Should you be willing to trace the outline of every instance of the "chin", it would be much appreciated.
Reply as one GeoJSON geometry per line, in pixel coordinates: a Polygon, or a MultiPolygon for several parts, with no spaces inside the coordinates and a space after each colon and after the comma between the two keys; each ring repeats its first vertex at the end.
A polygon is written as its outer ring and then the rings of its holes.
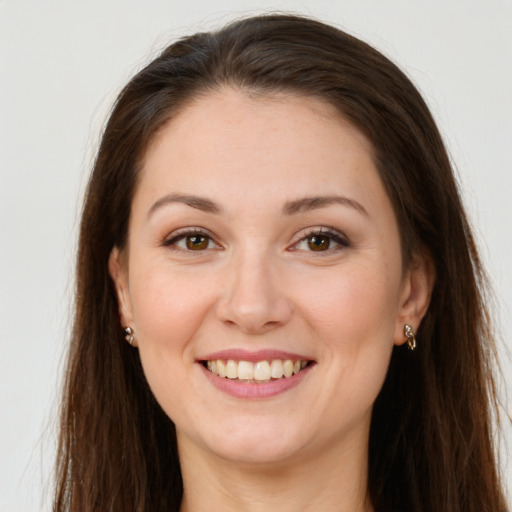
{"type": "Polygon", "coordinates": [[[197,445],[202,445],[204,449],[222,459],[241,464],[262,465],[270,463],[283,462],[292,458],[301,452],[307,444],[307,439],[304,438],[304,432],[299,432],[295,425],[284,422],[282,417],[273,421],[254,421],[249,424],[240,421],[231,423],[230,428],[218,430],[212,429],[200,435],[201,440],[197,445]]]}
{"type": "Polygon", "coordinates": [[[284,462],[292,458],[300,452],[300,448],[294,443],[287,443],[280,439],[274,439],[269,442],[261,439],[256,439],[232,439],[224,445],[211,448],[214,453],[227,461],[231,461],[239,464],[258,465],[264,465],[272,463],[284,462]]]}

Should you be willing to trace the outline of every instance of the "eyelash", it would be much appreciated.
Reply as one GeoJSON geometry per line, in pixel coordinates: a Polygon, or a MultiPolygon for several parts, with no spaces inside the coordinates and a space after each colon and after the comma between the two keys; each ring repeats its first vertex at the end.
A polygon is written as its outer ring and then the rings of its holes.
{"type": "Polygon", "coordinates": [[[308,239],[312,239],[314,237],[325,238],[329,239],[329,246],[333,241],[336,245],[333,247],[329,247],[325,250],[316,251],[311,249],[309,250],[305,249],[307,252],[318,253],[319,256],[323,254],[325,255],[350,247],[350,243],[347,237],[334,228],[328,227],[321,227],[319,228],[313,228],[299,234],[300,240],[294,244],[290,250],[303,250],[298,248],[299,244],[308,243],[308,239]]]}
{"type": "MultiPolygon", "coordinates": [[[[178,247],[177,245],[180,241],[185,240],[189,237],[195,236],[204,238],[208,240],[208,245],[210,245],[210,242],[216,245],[216,248],[222,248],[213,238],[209,232],[203,229],[199,228],[184,228],[183,230],[179,231],[169,238],[164,241],[163,244],[164,246],[174,250],[180,250],[193,253],[194,252],[201,252],[205,249],[195,251],[191,249],[183,248],[178,247]]],[[[206,247],[206,249],[211,249],[210,247],[206,247]]]]}
{"type": "MultiPolygon", "coordinates": [[[[332,254],[333,251],[337,251],[349,247],[350,243],[346,236],[333,228],[327,227],[321,227],[306,230],[299,234],[300,239],[289,248],[290,251],[304,250],[305,252],[320,253],[327,253],[332,254]],[[326,250],[316,250],[299,249],[298,246],[302,243],[308,243],[308,239],[312,239],[313,237],[326,238],[329,240],[329,245],[326,250]],[[330,247],[332,241],[337,245],[330,247]]],[[[163,246],[168,247],[173,250],[179,250],[192,253],[195,252],[199,253],[212,248],[208,246],[212,243],[216,245],[215,249],[223,248],[214,239],[208,231],[201,228],[186,228],[174,234],[163,242],[163,246]],[[178,247],[178,243],[194,236],[207,239],[207,247],[195,250],[183,247],[178,247]]]]}

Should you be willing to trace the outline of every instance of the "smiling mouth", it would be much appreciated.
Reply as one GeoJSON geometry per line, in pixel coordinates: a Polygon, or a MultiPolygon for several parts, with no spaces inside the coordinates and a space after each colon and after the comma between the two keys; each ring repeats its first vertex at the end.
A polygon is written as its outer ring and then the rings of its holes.
{"type": "Polygon", "coordinates": [[[275,359],[270,361],[266,360],[251,362],[242,360],[238,361],[230,359],[229,360],[217,359],[202,362],[203,366],[212,373],[220,377],[240,382],[249,383],[266,383],[285,378],[289,378],[299,373],[315,362],[307,360],[275,359]]]}

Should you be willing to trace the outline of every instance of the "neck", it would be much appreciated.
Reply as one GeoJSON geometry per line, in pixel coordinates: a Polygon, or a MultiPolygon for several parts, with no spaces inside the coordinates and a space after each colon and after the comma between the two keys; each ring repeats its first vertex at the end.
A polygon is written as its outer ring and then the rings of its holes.
{"type": "Polygon", "coordinates": [[[280,510],[280,512],[305,512],[322,510],[324,512],[369,512],[373,511],[367,496],[367,439],[357,440],[339,447],[334,446],[327,453],[317,454],[305,453],[290,460],[273,463],[250,464],[225,460],[210,452],[203,451],[187,439],[178,435],[184,488],[183,502],[180,512],[200,512],[214,510],[245,512],[267,512],[271,510],[280,510]]]}

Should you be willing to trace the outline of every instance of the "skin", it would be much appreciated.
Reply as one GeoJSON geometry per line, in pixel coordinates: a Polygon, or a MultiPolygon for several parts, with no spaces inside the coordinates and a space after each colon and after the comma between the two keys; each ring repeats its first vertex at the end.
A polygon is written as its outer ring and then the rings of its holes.
{"type": "Polygon", "coordinates": [[[404,343],[403,327],[406,322],[417,328],[427,308],[432,281],[426,261],[417,255],[411,268],[403,273],[399,232],[393,209],[373,163],[371,146],[364,136],[330,106],[316,99],[285,95],[255,98],[235,89],[224,89],[196,99],[161,130],[147,151],[131,211],[128,246],[122,253],[114,248],[108,265],[118,294],[121,323],[132,327],[146,377],[160,405],[176,425],[184,485],[183,510],[290,510],[355,511],[372,510],[366,498],[367,450],[372,406],[384,380],[392,349],[404,343]],[[274,397],[256,400],[233,397],[212,386],[197,359],[221,349],[275,349],[302,354],[316,363],[298,385],[274,397]],[[308,197],[334,196],[350,200],[283,212],[284,205],[308,197]],[[169,194],[204,197],[218,206],[219,212],[204,211],[198,202],[161,200],[169,194]],[[199,229],[209,237],[199,250],[189,250],[183,228],[199,229]],[[321,238],[322,250],[312,251],[312,233],[321,238]],[[335,237],[324,234],[325,229],[335,230],[335,237]]]}

